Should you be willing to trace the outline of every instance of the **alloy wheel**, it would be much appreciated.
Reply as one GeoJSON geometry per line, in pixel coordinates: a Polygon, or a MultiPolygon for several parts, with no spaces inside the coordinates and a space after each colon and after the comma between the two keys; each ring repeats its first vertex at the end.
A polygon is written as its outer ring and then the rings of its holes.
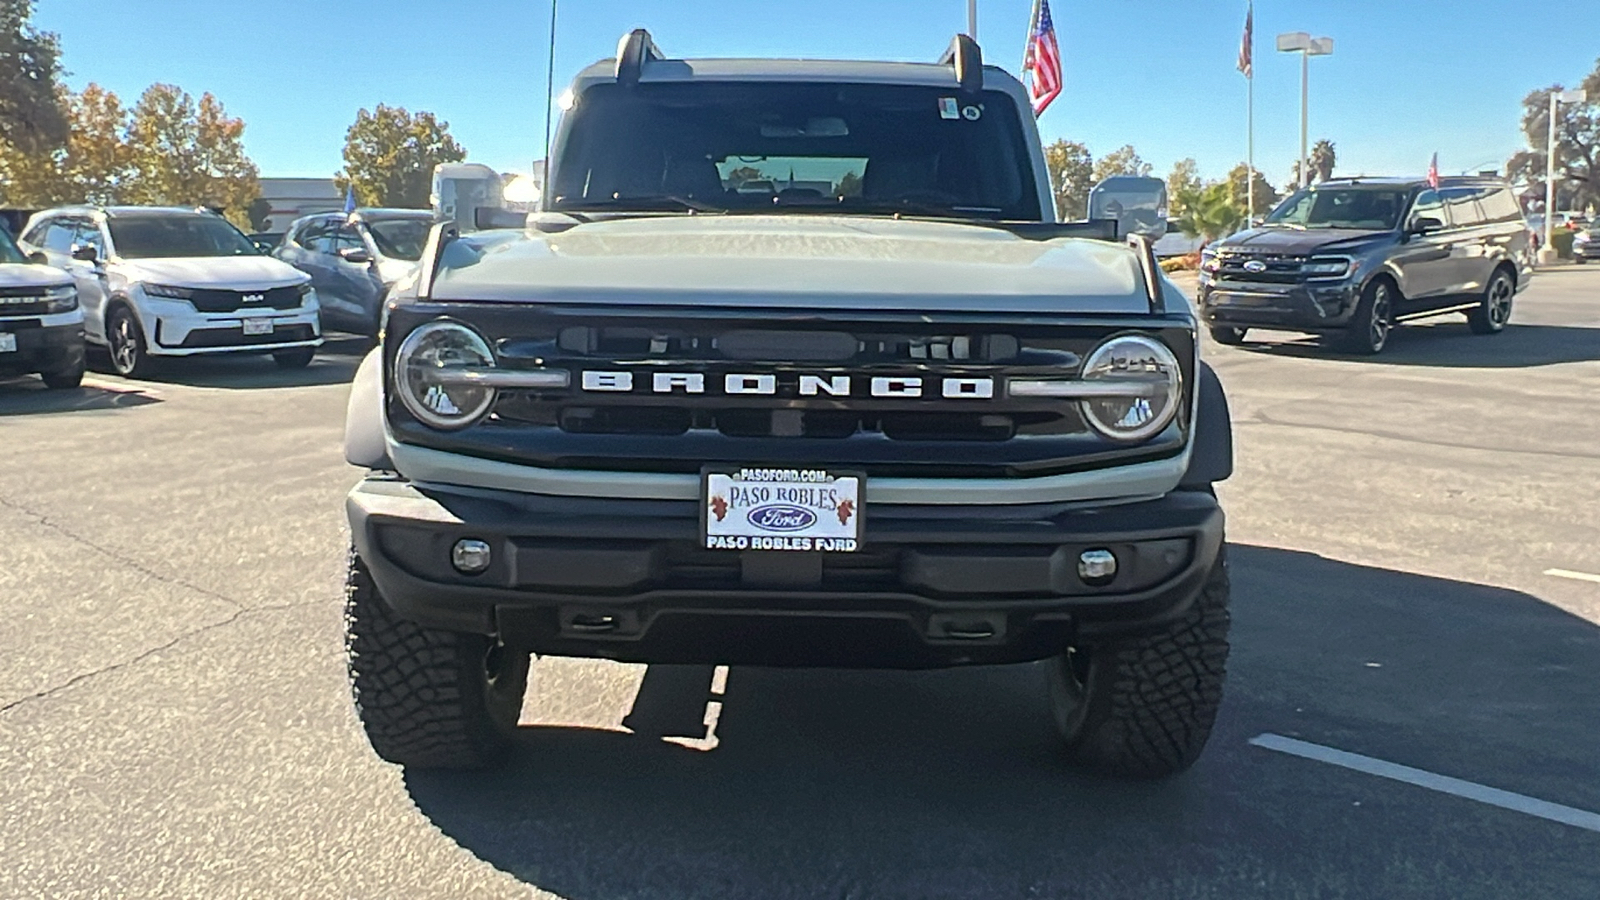
{"type": "Polygon", "coordinates": [[[113,324],[109,336],[110,350],[113,365],[119,374],[126,375],[131,374],[138,365],[139,349],[139,340],[132,317],[125,312],[119,311],[114,317],[113,324]]]}
{"type": "Polygon", "coordinates": [[[1508,322],[1511,312],[1514,291],[1509,279],[1502,274],[1497,276],[1490,288],[1487,309],[1488,318],[1492,326],[1497,330],[1504,327],[1508,322]]]}
{"type": "Polygon", "coordinates": [[[1386,345],[1387,339],[1392,328],[1390,291],[1387,285],[1380,282],[1375,287],[1368,326],[1369,344],[1375,352],[1382,349],[1386,345]]]}

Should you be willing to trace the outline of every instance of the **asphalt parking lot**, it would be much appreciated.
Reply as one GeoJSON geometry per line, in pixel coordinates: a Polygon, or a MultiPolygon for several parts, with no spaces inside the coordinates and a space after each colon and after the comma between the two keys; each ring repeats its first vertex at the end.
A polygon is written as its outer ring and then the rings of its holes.
{"type": "Polygon", "coordinates": [[[362,345],[337,341],[306,371],[281,373],[267,359],[201,362],[137,384],[97,374],[78,393],[46,393],[35,380],[0,381],[0,614],[0,896],[635,897],[1441,897],[1600,897],[1600,580],[1600,499],[1600,268],[1544,272],[1522,296],[1505,335],[1475,338],[1459,318],[1399,330],[1380,358],[1334,356],[1301,340],[1206,348],[1233,400],[1239,472],[1222,490],[1233,544],[1234,644],[1226,702],[1208,753],[1189,774],[1160,784],[1110,781],[1068,771],[1058,762],[1042,672],[1032,666],[917,673],[645,667],[556,659],[535,662],[521,750],[509,770],[489,775],[410,774],[377,761],[357,731],[343,672],[341,584],[347,538],[340,499],[359,476],[340,456],[344,400],[362,345]]]}

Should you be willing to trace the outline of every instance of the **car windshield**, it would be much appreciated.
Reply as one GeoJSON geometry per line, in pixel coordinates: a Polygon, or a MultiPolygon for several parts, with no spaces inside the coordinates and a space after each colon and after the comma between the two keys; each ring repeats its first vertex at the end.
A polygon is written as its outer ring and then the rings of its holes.
{"type": "Polygon", "coordinates": [[[199,214],[182,215],[114,217],[107,222],[117,255],[127,259],[238,256],[260,255],[260,251],[243,233],[223,219],[199,214]]]}
{"type": "Polygon", "coordinates": [[[1265,224],[1314,228],[1377,230],[1391,230],[1396,227],[1407,197],[1407,191],[1399,189],[1357,188],[1313,188],[1294,193],[1266,217],[1265,224]]]}
{"type": "Polygon", "coordinates": [[[20,264],[28,262],[27,258],[20,250],[9,233],[0,227],[0,264],[20,264]]]}
{"type": "Polygon", "coordinates": [[[431,220],[418,218],[399,218],[383,220],[367,220],[367,229],[379,251],[384,257],[409,261],[420,261],[431,227],[431,220]]]}
{"type": "Polygon", "coordinates": [[[641,84],[631,89],[608,83],[586,91],[564,125],[548,205],[553,210],[893,214],[972,219],[1039,220],[1041,212],[1023,132],[1014,101],[997,91],[970,100],[947,88],[892,85],[751,83],[641,84]]]}

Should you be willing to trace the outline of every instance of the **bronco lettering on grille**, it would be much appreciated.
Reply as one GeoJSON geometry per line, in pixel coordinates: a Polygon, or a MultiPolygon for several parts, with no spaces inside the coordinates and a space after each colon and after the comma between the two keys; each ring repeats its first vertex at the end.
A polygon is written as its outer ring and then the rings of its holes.
{"type": "MultiPolygon", "coordinates": [[[[583,390],[590,392],[648,392],[658,394],[682,393],[696,395],[707,394],[709,384],[729,396],[776,396],[779,392],[778,376],[768,373],[729,373],[719,382],[700,373],[688,372],[658,372],[648,379],[636,378],[629,371],[584,371],[578,381],[583,390]]],[[[994,378],[927,378],[916,376],[887,376],[868,379],[867,394],[877,398],[918,398],[927,396],[948,399],[992,399],[995,395],[994,378]]],[[[856,397],[857,380],[849,376],[800,375],[796,392],[800,396],[856,397]]]]}

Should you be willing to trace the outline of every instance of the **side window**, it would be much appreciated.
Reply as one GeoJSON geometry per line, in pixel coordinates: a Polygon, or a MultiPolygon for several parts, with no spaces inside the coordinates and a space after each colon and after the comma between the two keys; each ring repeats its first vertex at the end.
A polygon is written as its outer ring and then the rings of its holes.
{"type": "Polygon", "coordinates": [[[304,225],[294,238],[294,242],[305,249],[319,253],[331,253],[330,224],[327,220],[315,220],[304,225]]]}
{"type": "Polygon", "coordinates": [[[345,226],[338,229],[334,237],[333,250],[336,254],[349,249],[365,249],[366,245],[358,228],[354,226],[345,226]]]}
{"type": "Polygon", "coordinates": [[[46,236],[51,223],[47,220],[36,225],[24,234],[21,240],[36,248],[44,248],[46,236]]]}
{"type": "Polygon", "coordinates": [[[77,226],[69,221],[63,220],[52,220],[45,229],[42,245],[46,249],[63,254],[69,254],[78,232],[77,226]]]}
{"type": "Polygon", "coordinates": [[[1484,224],[1485,218],[1478,206],[1476,199],[1481,190],[1473,187],[1454,187],[1440,191],[1449,214],[1448,222],[1459,228],[1474,227],[1484,224]]]}
{"type": "Polygon", "coordinates": [[[1432,190],[1425,190],[1416,197],[1408,222],[1413,223],[1420,218],[1426,217],[1436,219],[1448,226],[1449,221],[1445,216],[1443,202],[1437,192],[1432,190]]]}
{"type": "Polygon", "coordinates": [[[1479,199],[1488,221],[1497,224],[1515,222],[1522,219],[1521,209],[1511,191],[1503,186],[1488,189],[1485,196],[1479,199]]]}
{"type": "Polygon", "coordinates": [[[93,223],[79,223],[73,243],[78,246],[91,246],[95,248],[97,255],[103,259],[105,255],[104,243],[99,226],[93,223]]]}

